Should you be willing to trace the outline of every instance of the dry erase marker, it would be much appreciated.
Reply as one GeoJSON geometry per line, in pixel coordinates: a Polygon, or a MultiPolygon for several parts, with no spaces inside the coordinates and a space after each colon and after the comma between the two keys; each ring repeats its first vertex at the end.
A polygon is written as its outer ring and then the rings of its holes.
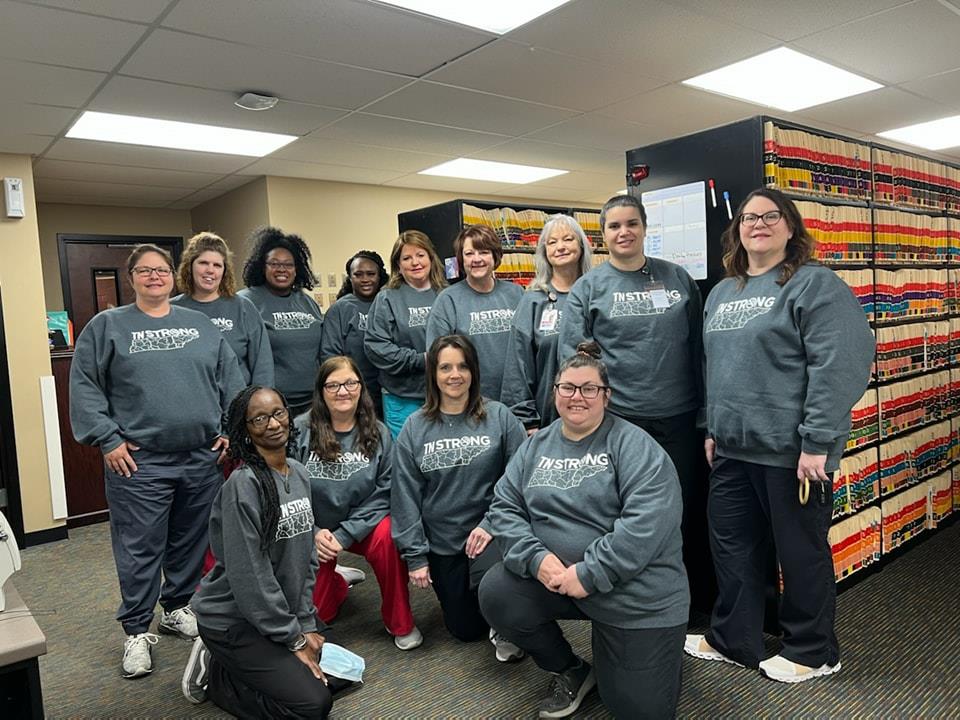
{"type": "Polygon", "coordinates": [[[733,219],[733,215],[730,202],[729,191],[723,191],[723,197],[725,202],[726,208],[728,215],[728,219],[731,220],[733,219]]]}
{"type": "Polygon", "coordinates": [[[715,189],[715,183],[713,179],[709,179],[708,182],[712,203],[712,207],[717,208],[717,201],[715,189]]]}

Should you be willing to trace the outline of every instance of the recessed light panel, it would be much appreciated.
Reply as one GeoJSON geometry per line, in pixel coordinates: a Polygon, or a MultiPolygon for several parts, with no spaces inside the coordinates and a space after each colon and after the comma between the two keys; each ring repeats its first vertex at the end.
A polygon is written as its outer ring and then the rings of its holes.
{"type": "Polygon", "coordinates": [[[504,34],[570,1],[568,0],[381,0],[381,2],[464,25],[499,34],[504,34]]]}
{"type": "Polygon", "coordinates": [[[938,150],[960,146],[960,115],[958,115],[896,129],[875,133],[879,136],[931,150],[938,150]]]}
{"type": "Polygon", "coordinates": [[[66,134],[68,138],[85,139],[165,148],[257,157],[262,157],[296,140],[296,136],[142,117],[86,111],[66,134]]]}
{"type": "Polygon", "coordinates": [[[525,184],[564,174],[569,171],[464,158],[459,158],[422,171],[417,174],[430,175],[504,183],[525,184]]]}
{"type": "Polygon", "coordinates": [[[684,81],[683,84],[749,102],[792,112],[881,88],[880,84],[784,47],[773,50],[684,81]]]}

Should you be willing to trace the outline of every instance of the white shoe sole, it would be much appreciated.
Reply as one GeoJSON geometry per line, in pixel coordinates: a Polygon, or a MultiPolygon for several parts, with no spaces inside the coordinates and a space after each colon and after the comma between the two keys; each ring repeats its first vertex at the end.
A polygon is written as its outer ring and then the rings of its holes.
{"type": "Polygon", "coordinates": [[[577,695],[568,707],[553,712],[540,710],[538,714],[539,718],[561,718],[570,716],[578,710],[586,696],[596,685],[596,678],[594,669],[592,667],[580,688],[577,695]]]}
{"type": "Polygon", "coordinates": [[[129,673],[121,669],[121,674],[124,679],[136,679],[148,675],[152,673],[153,667],[145,670],[139,670],[133,673],[129,673]]]}
{"type": "Polygon", "coordinates": [[[793,675],[789,676],[776,674],[770,674],[761,662],[759,669],[762,675],[774,681],[790,684],[794,684],[834,674],[841,670],[841,664],[838,660],[837,665],[818,668],[809,673],[801,675],[793,675]]]}
{"type": "Polygon", "coordinates": [[[202,641],[195,641],[188,659],[181,681],[181,688],[183,696],[190,702],[194,704],[202,704],[206,699],[206,694],[204,689],[203,693],[203,697],[198,697],[192,693],[192,678],[194,677],[197,666],[199,663],[201,674],[207,674],[210,668],[204,667],[207,657],[203,650],[202,641]]]}
{"type": "Polygon", "coordinates": [[[174,627],[165,625],[159,622],[157,628],[158,633],[177,637],[190,642],[194,641],[199,635],[190,635],[174,627]]]}
{"type": "MultiPolygon", "coordinates": [[[[733,665],[737,667],[744,668],[745,666],[740,663],[725,656],[717,650],[703,651],[696,649],[699,645],[699,639],[697,639],[697,646],[688,645],[685,641],[683,652],[695,658],[710,661],[715,661],[722,662],[733,665]]],[[[702,636],[696,636],[699,638],[702,636]]]]}

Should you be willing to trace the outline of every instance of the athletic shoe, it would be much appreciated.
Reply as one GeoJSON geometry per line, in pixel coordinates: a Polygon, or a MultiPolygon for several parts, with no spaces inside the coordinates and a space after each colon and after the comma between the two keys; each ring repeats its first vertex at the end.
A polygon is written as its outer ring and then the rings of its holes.
{"type": "Polygon", "coordinates": [[[404,651],[415,649],[421,645],[423,641],[423,636],[420,630],[415,625],[411,632],[405,635],[399,636],[394,636],[394,643],[397,648],[404,651]]]}
{"type": "Polygon", "coordinates": [[[596,680],[593,668],[582,658],[578,658],[578,665],[561,673],[554,673],[547,696],[542,699],[539,705],[539,718],[559,718],[566,717],[576,712],[585,697],[596,685],[596,680]]]}
{"type": "Polygon", "coordinates": [[[496,647],[496,659],[500,662],[506,663],[517,662],[525,658],[525,651],[514,644],[508,641],[491,628],[489,635],[490,642],[496,647]]]}
{"type": "Polygon", "coordinates": [[[197,621],[195,615],[189,605],[169,612],[162,612],[158,625],[158,632],[163,634],[174,635],[186,640],[192,641],[198,637],[197,621]]]}
{"type": "Polygon", "coordinates": [[[839,661],[834,665],[825,664],[815,668],[799,664],[789,660],[778,654],[760,663],[759,668],[762,674],[775,681],[787,683],[797,683],[833,674],[841,670],[841,665],[839,661]]]}
{"type": "Polygon", "coordinates": [[[687,634],[683,648],[685,653],[696,658],[712,661],[722,661],[740,667],[744,667],[741,663],[729,658],[713,648],[706,640],[704,635],[700,634],[687,634]]]}
{"type": "Polygon", "coordinates": [[[146,632],[128,636],[124,642],[124,649],[122,663],[122,677],[129,679],[138,678],[151,673],[153,668],[152,659],[152,645],[158,644],[159,636],[146,632]]]}
{"type": "Polygon", "coordinates": [[[209,674],[210,654],[200,637],[194,640],[192,648],[182,676],[181,689],[185,698],[192,703],[197,704],[203,703],[206,699],[206,692],[209,674]]]}
{"type": "Polygon", "coordinates": [[[338,564],[335,569],[335,572],[341,576],[350,588],[365,581],[366,577],[365,573],[361,570],[347,566],[343,566],[338,564]]]}

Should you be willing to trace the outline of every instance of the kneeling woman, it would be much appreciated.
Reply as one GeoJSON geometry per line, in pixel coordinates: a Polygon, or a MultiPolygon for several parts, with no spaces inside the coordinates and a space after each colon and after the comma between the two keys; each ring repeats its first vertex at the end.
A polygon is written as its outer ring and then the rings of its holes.
{"type": "Polygon", "coordinates": [[[618,718],[672,718],[677,704],[689,595],[681,551],[681,496],[676,471],[667,454],[646,432],[606,411],[610,392],[607,372],[595,343],[581,343],[577,354],[562,363],[554,384],[556,408],[560,419],[531,437],[514,456],[497,486],[489,514],[491,532],[497,537],[504,554],[503,563],[490,569],[480,585],[480,603],[485,617],[498,633],[530,654],[538,666],[554,675],[547,695],[540,704],[540,717],[555,718],[572,714],[596,683],[606,707],[618,718]],[[595,670],[574,652],[557,625],[557,619],[591,619],[595,670]]]}
{"type": "Polygon", "coordinates": [[[392,540],[389,512],[392,459],[392,440],[386,427],[376,419],[374,406],[359,368],[349,356],[333,356],[323,362],[318,372],[311,411],[295,419],[298,432],[298,457],[306,466],[310,482],[315,523],[318,529],[315,538],[320,564],[313,596],[318,613],[324,622],[332,622],[347,596],[348,584],[335,570],[339,554],[345,550],[364,556],[373,568],[381,590],[381,613],[384,624],[399,649],[412,649],[422,644],[422,636],[415,626],[410,606],[406,568],[392,540]]]}
{"type": "Polygon", "coordinates": [[[197,616],[200,640],[196,642],[185,670],[182,689],[189,700],[200,703],[208,696],[217,706],[241,718],[326,718],[333,700],[317,661],[325,638],[319,634],[312,596],[318,562],[314,547],[310,487],[304,466],[286,456],[294,445],[290,430],[289,408],[283,396],[273,389],[251,386],[236,397],[230,406],[228,422],[231,455],[245,464],[233,472],[217,496],[210,517],[210,543],[217,563],[202,581],[190,604],[197,616]]]}
{"type": "MultiPolygon", "coordinates": [[[[484,572],[499,559],[496,548],[489,547],[492,535],[484,517],[493,495],[493,486],[526,436],[522,423],[500,402],[485,400],[480,396],[479,366],[475,349],[468,339],[459,335],[439,337],[431,346],[426,359],[426,405],[408,418],[397,440],[391,495],[392,534],[408,567],[410,580],[419,589],[432,586],[440,601],[445,625],[452,635],[463,641],[474,641],[488,635],[489,627],[480,612],[475,591],[484,572]]],[[[518,659],[516,648],[500,642],[491,634],[500,661],[518,659]]]]}

